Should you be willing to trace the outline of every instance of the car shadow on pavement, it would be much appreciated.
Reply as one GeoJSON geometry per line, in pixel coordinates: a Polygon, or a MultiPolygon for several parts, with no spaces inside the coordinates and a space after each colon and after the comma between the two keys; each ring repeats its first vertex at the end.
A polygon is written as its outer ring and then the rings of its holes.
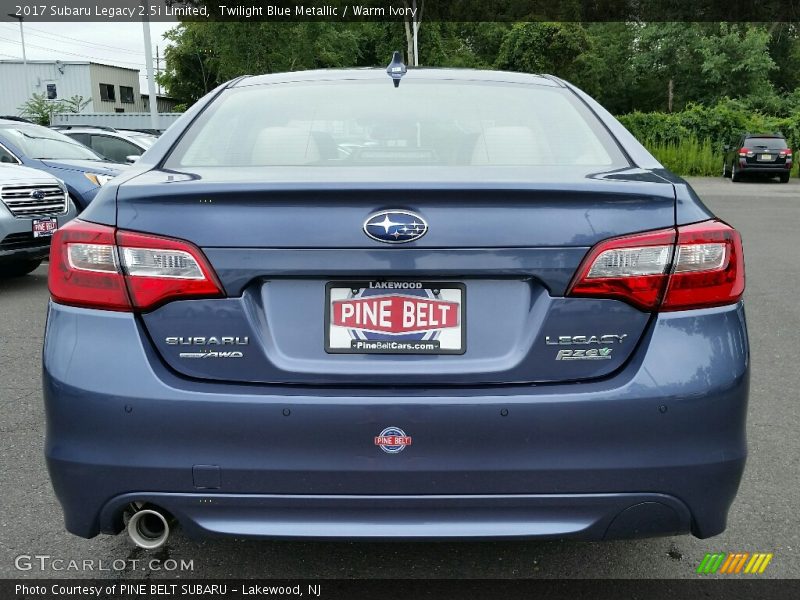
{"type": "MultiPolygon", "coordinates": [[[[226,539],[189,540],[181,531],[155,554],[147,554],[162,559],[193,560],[192,573],[180,573],[181,577],[301,578],[308,579],[344,578],[530,578],[681,577],[693,576],[696,550],[687,559],[679,548],[688,546],[682,542],[691,538],[662,538],[605,542],[583,542],[567,540],[541,541],[519,541],[391,542],[277,541],[226,539]]],[[[173,577],[179,574],[160,571],[147,575],[157,577],[173,577]]],[[[139,549],[131,548],[138,555],[139,549]]]]}

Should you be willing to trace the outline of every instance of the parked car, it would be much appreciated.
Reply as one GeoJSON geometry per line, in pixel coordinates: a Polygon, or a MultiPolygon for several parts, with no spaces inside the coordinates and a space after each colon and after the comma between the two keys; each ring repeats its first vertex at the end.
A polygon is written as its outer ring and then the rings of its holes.
{"type": "Polygon", "coordinates": [[[49,311],[43,358],[49,472],[70,532],[85,537],[126,530],[145,549],[161,546],[177,522],[191,535],[284,538],[556,538],[605,539],[689,533],[704,539],[722,532],[745,465],[749,356],[743,303],[744,265],[740,235],[703,205],[687,182],[666,170],[620,123],[588,95],[559,78],[518,73],[397,67],[391,80],[382,70],[331,70],[247,77],[222,85],[185,113],[128,172],[106,185],[82,216],[57,232],[51,255],[49,311]]]}
{"type": "Polygon", "coordinates": [[[0,163],[20,164],[47,172],[64,181],[74,203],[79,211],[86,208],[102,186],[126,167],[107,160],[83,145],[56,131],[22,120],[13,120],[5,118],[0,120],[0,163]]]}
{"type": "Polygon", "coordinates": [[[754,134],[748,133],[741,136],[735,146],[724,146],[723,177],[731,177],[734,182],[740,181],[743,176],[751,174],[778,176],[781,183],[788,183],[793,162],[792,150],[788,147],[785,137],[779,133],[772,133],[754,134]]]}
{"type": "Polygon", "coordinates": [[[109,160],[119,163],[133,163],[157,140],[158,136],[134,130],[120,129],[97,126],[62,125],[52,127],[65,135],[92,149],[97,153],[109,160]]]}
{"type": "Polygon", "coordinates": [[[0,278],[25,275],[39,266],[49,253],[51,237],[56,230],[76,216],[75,206],[70,202],[64,182],[41,171],[17,165],[0,164],[0,278]]]}

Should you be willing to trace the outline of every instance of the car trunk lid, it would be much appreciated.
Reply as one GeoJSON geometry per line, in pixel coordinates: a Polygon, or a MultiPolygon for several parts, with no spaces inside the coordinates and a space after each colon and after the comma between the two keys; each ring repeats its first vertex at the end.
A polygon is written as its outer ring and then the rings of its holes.
{"type": "Polygon", "coordinates": [[[675,226],[673,185],[647,171],[635,169],[598,174],[556,170],[473,174],[462,170],[458,179],[419,172],[412,182],[382,174],[384,180],[328,180],[316,173],[299,185],[290,174],[227,173],[209,169],[190,174],[154,170],[119,188],[118,227],[188,240],[201,248],[222,282],[227,298],[175,301],[142,315],[142,322],[161,357],[177,372],[195,378],[227,381],[324,385],[463,385],[584,380],[609,375],[628,360],[652,316],[621,301],[564,297],[567,286],[589,248],[600,240],[634,232],[675,226]],[[404,301],[413,303],[424,327],[438,303],[455,302],[459,323],[433,322],[452,326],[462,338],[451,353],[331,352],[330,333],[359,339],[424,340],[426,335],[446,339],[445,330],[364,332],[364,327],[336,326],[335,301],[377,297],[402,313],[404,301]],[[364,233],[365,219],[382,210],[410,211],[425,221],[429,229],[423,237],[406,244],[381,244],[364,233]]]}

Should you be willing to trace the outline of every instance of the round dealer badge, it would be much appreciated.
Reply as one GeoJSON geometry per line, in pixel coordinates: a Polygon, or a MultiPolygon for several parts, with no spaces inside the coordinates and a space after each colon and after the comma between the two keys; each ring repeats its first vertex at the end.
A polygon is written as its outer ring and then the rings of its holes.
{"type": "Polygon", "coordinates": [[[396,454],[404,450],[405,447],[412,444],[412,437],[407,435],[401,428],[391,426],[384,429],[379,435],[374,438],[374,444],[379,447],[385,452],[391,454],[396,454]]]}

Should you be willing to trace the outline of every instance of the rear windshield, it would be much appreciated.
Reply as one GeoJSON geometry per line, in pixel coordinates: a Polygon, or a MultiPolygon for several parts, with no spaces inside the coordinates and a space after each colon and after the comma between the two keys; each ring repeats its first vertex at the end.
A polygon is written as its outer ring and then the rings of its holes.
{"type": "Polygon", "coordinates": [[[296,166],[311,167],[411,165],[430,166],[578,166],[597,167],[628,166],[628,162],[606,129],[576,96],[564,88],[530,85],[451,81],[405,81],[396,89],[388,78],[384,81],[345,81],[260,85],[228,90],[191,126],[166,163],[169,167],[235,166],[296,166]]]}
{"type": "Polygon", "coordinates": [[[94,152],[85,146],[65,135],[41,126],[30,124],[19,124],[0,128],[0,132],[8,137],[10,142],[19,147],[22,153],[29,158],[36,159],[74,159],[98,161],[102,159],[94,152]]]}
{"type": "Polygon", "coordinates": [[[747,138],[745,141],[745,145],[749,147],[760,148],[764,148],[774,150],[786,149],[787,145],[785,139],[781,138],[769,138],[759,137],[757,138],[747,138]]]}

